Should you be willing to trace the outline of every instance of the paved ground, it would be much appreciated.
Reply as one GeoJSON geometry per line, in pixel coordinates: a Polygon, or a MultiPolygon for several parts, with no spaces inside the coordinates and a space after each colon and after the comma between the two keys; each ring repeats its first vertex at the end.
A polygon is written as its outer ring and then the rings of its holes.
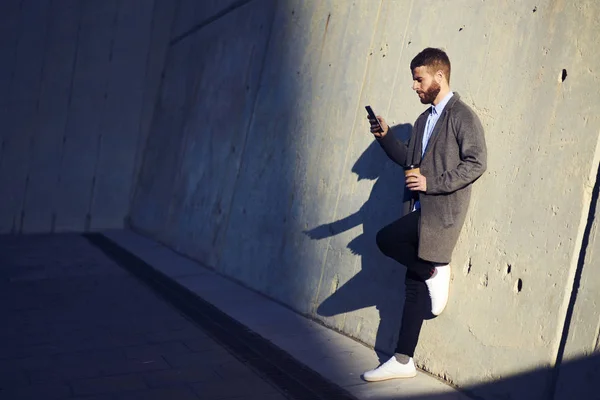
{"type": "Polygon", "coordinates": [[[0,400],[34,399],[39,400],[69,399],[112,400],[263,399],[356,399],[467,400],[466,396],[425,373],[419,373],[416,378],[368,384],[360,378],[360,373],[379,364],[378,356],[372,349],[303,317],[284,307],[215,273],[159,244],[128,231],[110,231],[103,239],[130,257],[120,258],[103,247],[105,252],[82,236],[73,234],[11,237],[0,235],[0,400]],[[157,294],[151,287],[152,279],[143,282],[129,273],[125,267],[144,278],[137,271],[151,271],[172,287],[157,294]],[[172,300],[180,297],[179,307],[198,302],[200,314],[187,310],[193,321],[164,299],[172,300]]]}
{"type": "Polygon", "coordinates": [[[51,236],[0,237],[0,373],[0,400],[33,399],[37,400],[74,399],[106,400],[110,399],[147,400],[228,399],[255,399],[276,400],[286,398],[279,390],[244,364],[213,340],[201,329],[107,257],[80,235],[51,236]]]}

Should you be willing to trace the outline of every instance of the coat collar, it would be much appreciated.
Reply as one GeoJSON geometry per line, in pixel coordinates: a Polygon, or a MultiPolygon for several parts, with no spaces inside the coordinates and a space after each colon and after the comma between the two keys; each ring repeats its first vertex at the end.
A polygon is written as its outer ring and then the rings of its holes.
{"type": "Polygon", "coordinates": [[[449,100],[444,109],[444,111],[453,107],[460,98],[460,96],[458,92],[453,92],[453,95],[451,99],[449,100]]]}

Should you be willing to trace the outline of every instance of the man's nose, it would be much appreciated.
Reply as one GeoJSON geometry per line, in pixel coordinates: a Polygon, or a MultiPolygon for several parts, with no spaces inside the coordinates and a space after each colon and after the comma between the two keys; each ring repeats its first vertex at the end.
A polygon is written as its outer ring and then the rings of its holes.
{"type": "Polygon", "coordinates": [[[412,86],[412,90],[416,91],[417,89],[417,82],[413,82],[412,86]]]}

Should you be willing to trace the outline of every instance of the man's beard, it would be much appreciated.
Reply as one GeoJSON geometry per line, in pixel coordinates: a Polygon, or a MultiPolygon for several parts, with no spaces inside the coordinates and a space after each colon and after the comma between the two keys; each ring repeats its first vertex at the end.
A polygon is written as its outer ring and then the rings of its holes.
{"type": "Polygon", "coordinates": [[[438,95],[441,90],[440,86],[437,82],[433,81],[432,80],[431,86],[426,90],[428,91],[423,92],[423,96],[420,100],[422,104],[433,104],[434,101],[438,95]]]}

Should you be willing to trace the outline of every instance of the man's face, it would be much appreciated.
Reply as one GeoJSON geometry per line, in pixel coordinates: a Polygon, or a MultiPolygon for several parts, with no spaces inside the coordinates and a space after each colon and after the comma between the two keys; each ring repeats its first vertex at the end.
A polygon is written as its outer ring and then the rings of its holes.
{"type": "Polygon", "coordinates": [[[435,100],[441,89],[439,82],[437,82],[436,76],[430,72],[428,68],[424,66],[420,66],[413,70],[413,82],[412,89],[416,91],[422,104],[432,104],[434,100],[435,100]]]}

